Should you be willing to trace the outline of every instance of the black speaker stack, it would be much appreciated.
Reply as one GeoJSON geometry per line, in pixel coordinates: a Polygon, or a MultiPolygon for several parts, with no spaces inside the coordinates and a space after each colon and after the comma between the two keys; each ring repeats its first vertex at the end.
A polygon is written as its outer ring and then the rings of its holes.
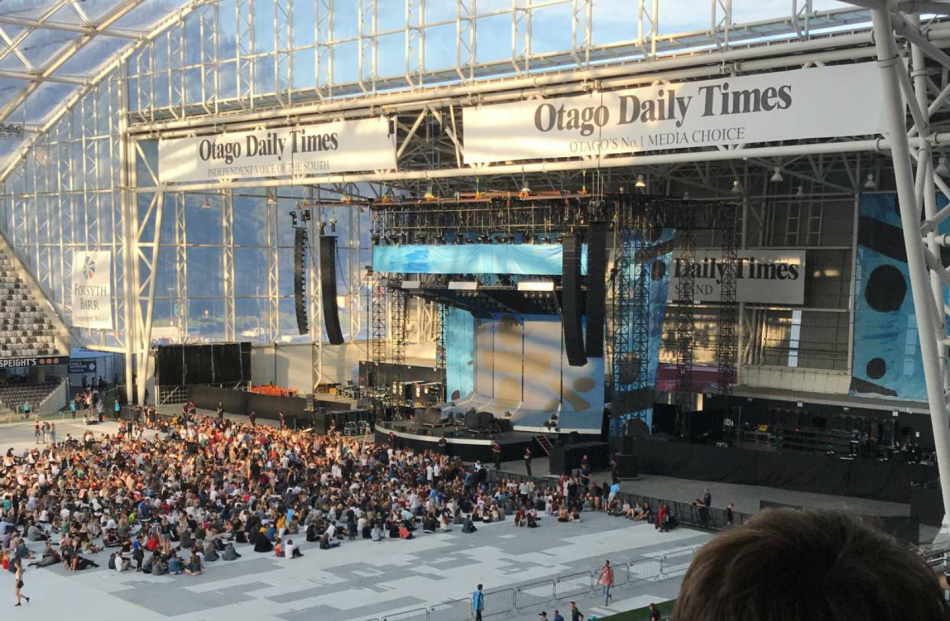
{"type": "Polygon", "coordinates": [[[562,319],[564,334],[564,344],[569,364],[573,366],[584,366],[587,362],[582,334],[583,300],[581,285],[581,259],[582,243],[581,238],[575,235],[562,236],[562,282],[563,286],[562,319]]]}
{"type": "Polygon", "coordinates": [[[340,345],[344,343],[339,317],[337,301],[336,274],[335,260],[336,256],[336,237],[321,235],[319,249],[319,271],[321,280],[322,302],[326,332],[330,345],[340,345]]]}
{"type": "Polygon", "coordinates": [[[307,314],[305,288],[306,271],[305,267],[306,255],[307,233],[306,229],[302,228],[295,228],[295,235],[294,258],[294,286],[296,317],[299,335],[307,334],[309,330],[307,314]]]}

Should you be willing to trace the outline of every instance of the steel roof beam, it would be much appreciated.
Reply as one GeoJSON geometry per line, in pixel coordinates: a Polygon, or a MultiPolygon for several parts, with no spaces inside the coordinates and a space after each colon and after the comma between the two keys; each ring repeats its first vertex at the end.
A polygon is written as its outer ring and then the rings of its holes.
{"type": "Polygon", "coordinates": [[[43,29],[57,31],[71,32],[81,34],[96,34],[113,37],[140,40],[146,38],[146,33],[132,31],[112,29],[99,29],[94,25],[80,25],[57,22],[33,20],[11,16],[0,15],[0,25],[11,25],[35,29],[43,29]]]}

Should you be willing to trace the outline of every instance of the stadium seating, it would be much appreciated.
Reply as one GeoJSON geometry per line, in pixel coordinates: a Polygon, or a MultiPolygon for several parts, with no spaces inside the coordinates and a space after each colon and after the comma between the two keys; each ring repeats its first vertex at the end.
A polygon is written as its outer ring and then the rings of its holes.
{"type": "Polygon", "coordinates": [[[49,310],[43,308],[19,275],[13,260],[6,256],[0,255],[0,358],[7,358],[68,355],[57,338],[58,332],[52,320],[49,310]]]}
{"type": "Polygon", "coordinates": [[[29,403],[34,410],[47,399],[59,384],[60,379],[52,379],[42,383],[0,385],[0,404],[16,412],[21,412],[24,404],[29,403]]]}

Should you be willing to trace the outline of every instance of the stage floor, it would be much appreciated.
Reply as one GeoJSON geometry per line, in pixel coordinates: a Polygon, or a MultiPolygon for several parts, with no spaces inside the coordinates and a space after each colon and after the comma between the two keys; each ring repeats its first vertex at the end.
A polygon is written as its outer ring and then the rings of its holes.
{"type": "MultiPolygon", "coordinates": [[[[546,517],[539,529],[514,529],[510,521],[480,526],[478,532],[467,536],[457,529],[451,533],[424,535],[410,541],[351,541],[332,551],[320,551],[315,544],[303,544],[304,559],[290,560],[254,553],[248,545],[237,548],[244,556],[236,562],[212,562],[203,576],[152,576],[133,572],[121,574],[104,569],[109,555],[102,552],[94,558],[103,568],[66,576],[61,568],[26,569],[24,592],[34,599],[22,611],[37,619],[67,618],[73,621],[152,621],[173,618],[180,621],[304,621],[363,621],[469,596],[479,582],[490,592],[599,568],[606,558],[617,564],[674,553],[709,540],[709,534],[686,529],[660,534],[652,526],[587,512],[580,524],[559,524],[546,517]]],[[[598,616],[675,598],[681,577],[617,588],[609,609],[595,593],[575,598],[583,611],[598,616]]],[[[32,426],[24,424],[0,427],[0,448],[14,447],[18,452],[32,445],[32,426]]],[[[546,602],[506,618],[536,621],[539,610],[569,609],[567,600],[546,602]]],[[[80,435],[85,428],[79,423],[57,423],[58,434],[80,435]]],[[[13,575],[7,573],[0,588],[12,607],[13,575]]],[[[114,422],[92,427],[96,432],[115,433],[114,422]]],[[[38,552],[43,546],[30,544],[38,552]]]]}
{"type": "Polygon", "coordinates": [[[529,432],[509,431],[490,435],[485,433],[477,434],[469,434],[463,427],[443,426],[428,426],[408,420],[400,421],[377,422],[377,429],[384,432],[390,430],[420,436],[437,441],[444,432],[448,439],[471,440],[479,440],[489,444],[495,439],[501,444],[516,444],[531,443],[538,434],[529,432]]]}

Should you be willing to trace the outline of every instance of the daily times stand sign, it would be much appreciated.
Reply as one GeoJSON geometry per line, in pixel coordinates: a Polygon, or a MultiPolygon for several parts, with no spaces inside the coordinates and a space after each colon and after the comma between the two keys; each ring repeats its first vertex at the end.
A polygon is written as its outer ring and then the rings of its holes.
{"type": "Polygon", "coordinates": [[[789,140],[873,134],[881,132],[884,102],[881,93],[881,71],[873,62],[713,80],[677,83],[569,97],[533,100],[463,109],[464,157],[466,164],[589,156],[789,140]]]}
{"type": "MultiPolygon", "coordinates": [[[[736,301],[743,302],[785,305],[799,305],[804,303],[805,261],[806,255],[805,251],[785,250],[743,250],[738,252],[738,261],[736,279],[736,301]]],[[[676,302],[676,290],[680,279],[688,273],[693,275],[695,302],[721,302],[721,279],[726,266],[722,262],[722,251],[694,251],[692,262],[685,260],[679,252],[674,255],[669,290],[669,301],[676,302]]]]}
{"type": "Polygon", "coordinates": [[[287,127],[247,132],[224,133],[183,138],[163,139],[159,140],[159,177],[161,182],[185,183],[224,179],[308,175],[369,170],[390,170],[396,168],[396,158],[389,120],[383,117],[287,127]]]}

